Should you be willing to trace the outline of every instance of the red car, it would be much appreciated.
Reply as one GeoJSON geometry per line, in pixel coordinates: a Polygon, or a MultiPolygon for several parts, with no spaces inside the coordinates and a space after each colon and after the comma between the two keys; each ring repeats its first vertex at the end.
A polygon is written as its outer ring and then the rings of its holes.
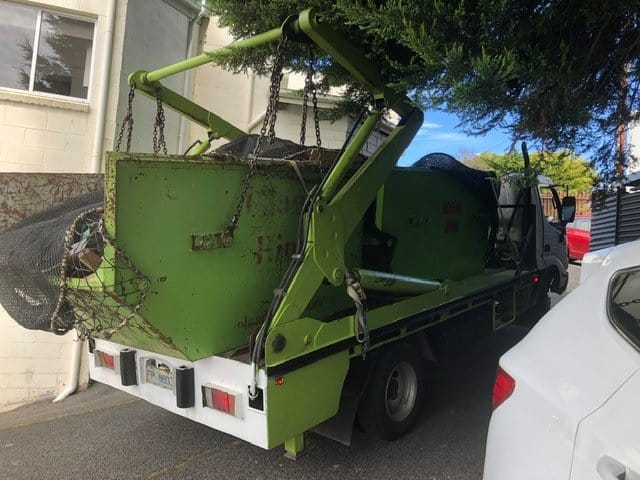
{"type": "Polygon", "coordinates": [[[582,260],[584,254],[589,251],[590,243],[591,216],[576,216],[574,221],[566,225],[566,231],[569,260],[582,260]]]}

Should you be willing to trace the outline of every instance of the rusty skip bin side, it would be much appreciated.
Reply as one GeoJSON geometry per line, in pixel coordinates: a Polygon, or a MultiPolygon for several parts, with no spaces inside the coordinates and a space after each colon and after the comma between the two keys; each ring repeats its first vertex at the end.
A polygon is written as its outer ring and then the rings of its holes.
{"type": "MultiPolygon", "coordinates": [[[[195,360],[219,354],[245,345],[249,335],[260,322],[296,248],[299,214],[306,197],[305,187],[317,183],[319,176],[317,164],[299,161],[295,169],[288,161],[260,159],[245,199],[238,227],[229,238],[221,235],[234,213],[248,166],[246,162],[214,154],[202,157],[162,156],[147,154],[108,153],[107,157],[105,195],[105,224],[118,245],[149,280],[149,291],[139,311],[140,322],[126,326],[112,336],[111,340],[149,351],[174,351],[173,355],[195,360]]],[[[349,301],[343,289],[332,289],[324,295],[331,299],[335,293],[349,301]]],[[[336,298],[332,305],[342,301],[336,298]]]]}

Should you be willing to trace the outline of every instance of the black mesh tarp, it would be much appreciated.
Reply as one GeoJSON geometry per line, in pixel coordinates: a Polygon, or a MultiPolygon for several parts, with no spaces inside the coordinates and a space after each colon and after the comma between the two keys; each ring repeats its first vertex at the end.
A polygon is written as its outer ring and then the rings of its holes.
{"type": "MultiPolygon", "coordinates": [[[[262,158],[291,158],[297,160],[308,160],[310,153],[317,147],[304,146],[289,140],[275,138],[271,144],[265,139],[262,144],[258,156],[262,158]]],[[[219,147],[213,153],[217,155],[230,155],[239,158],[250,158],[253,154],[259,135],[255,134],[249,134],[240,137],[219,147]]]]}
{"type": "Polygon", "coordinates": [[[444,153],[431,153],[426,155],[412,165],[412,167],[423,168],[428,168],[444,172],[453,177],[486,204],[493,208],[497,208],[497,181],[494,173],[470,168],[458,161],[453,157],[444,153]]]}
{"type": "MultiPolygon", "coordinates": [[[[0,303],[13,319],[27,329],[50,331],[51,318],[60,296],[59,281],[61,274],[60,270],[64,252],[65,234],[78,216],[85,211],[100,207],[103,203],[103,190],[73,198],[18,223],[0,233],[0,303]]],[[[72,310],[65,307],[63,315],[73,315],[72,310]]],[[[73,318],[63,319],[72,326],[73,318]]]]}

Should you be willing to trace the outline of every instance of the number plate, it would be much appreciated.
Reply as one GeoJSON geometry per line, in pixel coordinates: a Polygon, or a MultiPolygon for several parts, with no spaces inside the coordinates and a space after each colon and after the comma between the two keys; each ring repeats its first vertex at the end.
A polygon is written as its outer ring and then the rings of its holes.
{"type": "Polygon", "coordinates": [[[147,359],[145,363],[145,382],[170,390],[173,390],[174,386],[174,370],[168,365],[153,359],[147,359]]]}

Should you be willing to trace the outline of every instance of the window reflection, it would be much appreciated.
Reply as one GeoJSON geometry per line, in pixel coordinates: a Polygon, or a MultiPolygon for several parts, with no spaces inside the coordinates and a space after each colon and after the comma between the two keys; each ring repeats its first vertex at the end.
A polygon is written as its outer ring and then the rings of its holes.
{"type": "Polygon", "coordinates": [[[0,86],[18,89],[28,89],[33,51],[32,45],[35,34],[37,11],[31,8],[0,2],[0,36],[3,45],[0,49],[0,86]]]}
{"type": "Polygon", "coordinates": [[[35,74],[34,90],[81,98],[87,98],[91,60],[91,53],[93,37],[93,24],[85,21],[59,16],[43,12],[41,25],[35,74]]]}
{"type": "Polygon", "coordinates": [[[0,87],[47,93],[87,99],[89,87],[94,29],[94,22],[74,18],[11,2],[0,0],[0,38],[3,44],[0,50],[0,87]]]}
{"type": "Polygon", "coordinates": [[[631,271],[619,272],[613,277],[610,288],[609,297],[609,305],[610,317],[614,324],[624,333],[628,340],[640,348],[640,270],[635,269],[631,271]]]}

